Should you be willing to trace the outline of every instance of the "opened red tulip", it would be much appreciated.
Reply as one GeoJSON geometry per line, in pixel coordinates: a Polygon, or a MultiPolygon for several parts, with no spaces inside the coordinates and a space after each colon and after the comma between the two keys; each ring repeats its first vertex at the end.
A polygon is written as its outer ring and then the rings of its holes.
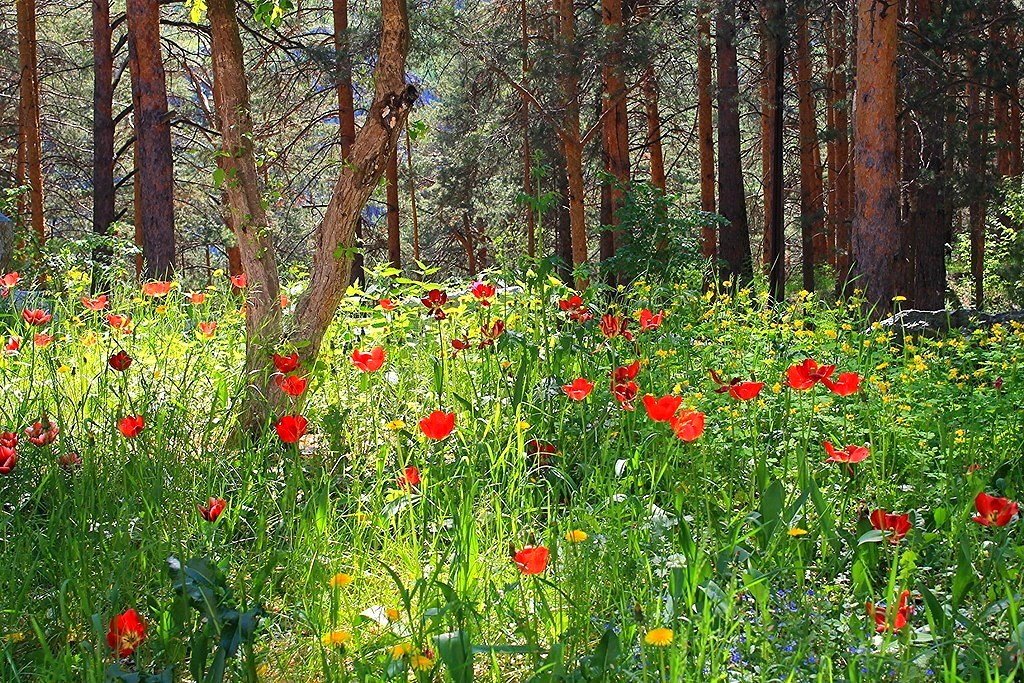
{"type": "Polygon", "coordinates": [[[38,348],[44,348],[50,345],[54,341],[54,336],[44,333],[40,332],[33,335],[33,341],[34,345],[38,348]]]}
{"type": "Polygon", "coordinates": [[[128,315],[108,314],[106,317],[106,321],[111,328],[123,332],[129,332],[131,324],[131,319],[128,315]]]}
{"type": "Polygon", "coordinates": [[[62,453],[58,458],[58,465],[63,469],[69,471],[81,466],[82,462],[82,458],[80,454],[73,452],[62,453]]]}
{"type": "Polygon", "coordinates": [[[20,282],[21,278],[19,272],[9,272],[0,277],[0,289],[8,290],[13,288],[20,282]]]}
{"type": "Polygon", "coordinates": [[[201,305],[205,303],[206,297],[206,293],[196,292],[192,291],[187,296],[188,304],[196,306],[201,305]]]}
{"type": "Polygon", "coordinates": [[[537,575],[543,573],[546,569],[548,565],[550,554],[548,549],[544,546],[527,546],[516,552],[514,556],[514,561],[521,573],[527,575],[537,575]]]}
{"type": "Polygon", "coordinates": [[[108,299],[107,295],[102,294],[93,298],[83,296],[80,300],[83,306],[88,310],[97,312],[105,309],[108,304],[108,299]]]}
{"type": "Polygon", "coordinates": [[[563,392],[571,399],[577,401],[584,401],[594,388],[594,383],[584,378],[577,378],[570,383],[562,386],[563,392]]]}
{"type": "Polygon", "coordinates": [[[290,396],[297,397],[303,394],[306,390],[308,382],[306,378],[295,375],[290,375],[286,376],[278,376],[276,382],[279,388],[286,394],[290,396]]]}
{"type": "Polygon", "coordinates": [[[972,520],[983,526],[991,526],[1002,527],[1007,525],[1017,517],[1019,510],[1018,503],[1006,498],[991,496],[983,491],[978,493],[975,499],[975,507],[978,514],[972,520]]]}
{"type": "Polygon", "coordinates": [[[715,392],[718,393],[727,393],[736,400],[745,401],[751,400],[757,397],[765,386],[764,382],[745,381],[740,378],[734,378],[728,381],[723,380],[717,372],[711,371],[711,376],[714,382],[719,385],[715,392]]]}
{"type": "Polygon", "coordinates": [[[107,643],[117,656],[121,658],[131,656],[144,641],[146,637],[146,626],[144,622],[134,609],[130,609],[114,617],[110,622],[107,637],[107,643]]]}
{"type": "Polygon", "coordinates": [[[27,309],[27,308],[22,311],[22,319],[28,324],[34,326],[42,326],[48,324],[52,319],[52,315],[49,313],[41,309],[27,309]]]}
{"type": "Polygon", "coordinates": [[[868,446],[851,445],[847,445],[840,450],[835,448],[831,442],[825,441],[823,446],[828,455],[826,462],[834,462],[850,464],[855,464],[861,462],[867,458],[870,454],[868,446]]]}
{"type": "Polygon", "coordinates": [[[135,438],[142,432],[145,426],[145,421],[143,416],[139,415],[131,415],[122,418],[118,424],[119,431],[127,438],[135,438]]]}
{"type": "Polygon", "coordinates": [[[525,454],[533,467],[547,467],[553,464],[555,458],[558,454],[557,446],[553,443],[536,439],[532,439],[525,442],[524,447],[525,454]]]}
{"type": "Polygon", "coordinates": [[[207,322],[203,322],[199,323],[198,328],[201,334],[206,338],[211,338],[215,335],[218,325],[216,322],[211,321],[207,322]]]}
{"type": "Polygon", "coordinates": [[[114,371],[123,372],[129,368],[133,361],[132,357],[125,350],[120,350],[109,357],[108,364],[114,371]]]}
{"type": "Polygon", "coordinates": [[[610,339],[619,336],[631,341],[633,339],[632,335],[628,330],[629,321],[627,318],[615,316],[611,314],[606,314],[601,318],[600,327],[602,333],[605,337],[610,339]]]}
{"type": "Polygon", "coordinates": [[[677,437],[686,442],[691,442],[696,440],[704,433],[706,417],[704,413],[696,410],[683,410],[673,416],[670,422],[674,433],[677,437]]]}
{"type": "Polygon", "coordinates": [[[876,509],[870,513],[869,519],[873,528],[883,532],[890,543],[897,544],[907,535],[911,528],[909,514],[900,514],[888,513],[882,509],[876,509]]]}
{"type": "Polygon", "coordinates": [[[381,308],[386,311],[390,311],[394,310],[396,306],[392,299],[386,298],[381,298],[378,303],[381,308]]]}
{"type": "Polygon", "coordinates": [[[296,415],[285,415],[280,418],[275,426],[275,429],[281,441],[286,444],[292,444],[297,443],[306,432],[308,421],[304,416],[295,414],[296,415]]]}
{"type": "Polygon", "coordinates": [[[642,399],[647,414],[650,419],[657,422],[669,422],[673,417],[679,408],[682,402],[682,397],[669,394],[659,398],[657,398],[650,394],[646,394],[642,399]]]}
{"type": "Polygon", "coordinates": [[[505,332],[505,324],[503,320],[498,319],[489,324],[486,324],[481,327],[481,340],[479,344],[479,348],[485,348],[493,345],[496,340],[505,332]]]}
{"type": "Polygon", "coordinates": [[[142,289],[143,294],[150,297],[163,297],[167,295],[172,287],[172,283],[168,281],[155,281],[143,284],[142,289]]]}
{"type": "Polygon", "coordinates": [[[211,523],[216,521],[222,513],[226,507],[227,502],[224,498],[210,497],[206,503],[197,505],[198,512],[204,520],[211,523]]]}
{"type": "Polygon", "coordinates": [[[272,359],[278,373],[287,374],[297,369],[299,365],[299,356],[297,352],[293,352],[288,355],[273,354],[272,359]]]}
{"type": "Polygon", "coordinates": [[[585,306],[582,298],[578,295],[574,294],[567,298],[559,300],[558,304],[561,311],[567,313],[570,320],[580,323],[588,322],[593,316],[589,309],[585,306]]]}
{"type": "Polygon", "coordinates": [[[437,320],[441,320],[445,319],[446,315],[443,309],[448,299],[446,292],[438,289],[431,289],[426,296],[421,298],[421,302],[437,320]]]}
{"type": "Polygon", "coordinates": [[[25,429],[25,434],[30,443],[38,447],[43,447],[49,445],[55,441],[59,433],[59,428],[44,416],[43,419],[34,423],[25,429]]]}
{"type": "Polygon", "coordinates": [[[15,448],[0,444],[0,475],[9,475],[14,469],[18,460],[18,455],[15,448]]]}
{"type": "Polygon", "coordinates": [[[802,391],[810,389],[816,384],[830,377],[835,369],[834,365],[819,366],[815,360],[811,359],[806,359],[802,363],[791,366],[787,371],[787,383],[793,389],[802,391]]]}
{"type": "Polygon", "coordinates": [[[248,279],[246,273],[240,273],[230,277],[230,281],[232,286],[237,289],[243,289],[247,287],[248,283],[248,279]]]}
{"type": "Polygon", "coordinates": [[[363,372],[371,373],[380,369],[385,361],[386,355],[385,351],[382,346],[377,346],[368,351],[362,351],[358,349],[354,349],[351,355],[351,361],[356,368],[363,372]]]}
{"type": "Polygon", "coordinates": [[[491,302],[490,299],[493,298],[496,292],[496,288],[492,285],[484,282],[477,281],[472,284],[470,288],[471,293],[479,302],[483,306],[490,306],[491,302]]]}
{"type": "Polygon", "coordinates": [[[419,427],[424,435],[433,440],[441,440],[445,438],[453,431],[456,420],[456,414],[435,410],[428,416],[419,421],[419,427]]]}
{"type": "Polygon", "coordinates": [[[612,387],[612,394],[617,399],[624,410],[630,411],[634,410],[633,402],[638,394],[638,384],[634,381],[630,381],[614,384],[612,387]]]}
{"type": "Polygon", "coordinates": [[[414,466],[406,466],[398,478],[398,487],[405,489],[415,488],[419,486],[421,482],[420,470],[414,466]]]}
{"type": "Polygon", "coordinates": [[[905,590],[900,594],[897,604],[893,606],[877,605],[869,601],[866,605],[867,613],[875,622],[875,630],[880,633],[888,631],[897,632],[904,628],[908,623],[913,608],[909,605],[910,592],[905,590]]]}
{"type": "Polygon", "coordinates": [[[861,380],[861,376],[855,372],[845,372],[838,375],[835,381],[827,377],[822,379],[822,383],[831,391],[840,396],[849,396],[859,391],[861,380]]]}
{"type": "Polygon", "coordinates": [[[17,354],[20,348],[21,342],[21,338],[15,335],[12,335],[3,347],[3,354],[6,356],[13,356],[17,354]]]}
{"type": "Polygon", "coordinates": [[[644,308],[639,313],[639,322],[641,331],[649,331],[658,329],[661,325],[665,316],[664,312],[653,313],[648,309],[644,308]]]}

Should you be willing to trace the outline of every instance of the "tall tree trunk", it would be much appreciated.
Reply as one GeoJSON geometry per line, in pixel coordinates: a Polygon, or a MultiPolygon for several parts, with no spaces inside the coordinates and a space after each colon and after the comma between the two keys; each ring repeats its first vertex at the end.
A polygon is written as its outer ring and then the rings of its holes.
{"type": "MultiPolygon", "coordinates": [[[[523,174],[522,179],[522,192],[527,197],[533,196],[532,185],[532,155],[530,135],[530,105],[528,96],[524,93],[521,98],[523,146],[522,155],[523,174]]],[[[521,31],[521,63],[523,83],[527,80],[531,67],[529,55],[529,40],[527,4],[526,0],[521,0],[520,5],[521,31]]],[[[528,201],[523,203],[527,230],[527,253],[530,258],[536,257],[536,217],[532,205],[528,201]]]]}
{"type": "Polygon", "coordinates": [[[398,173],[397,147],[389,155],[386,166],[386,209],[388,254],[391,267],[399,270],[402,268],[401,245],[398,184],[399,180],[398,173]]]}
{"type": "MultiPolygon", "coordinates": [[[[107,237],[115,216],[114,164],[113,69],[109,0],[92,0],[93,76],[93,153],[92,172],[93,194],[93,233],[102,237],[107,237]]],[[[94,252],[94,259],[97,267],[93,273],[92,286],[94,291],[108,289],[104,270],[109,265],[112,254],[109,246],[100,246],[94,252]]]]}
{"type": "Polygon", "coordinates": [[[769,47],[772,42],[772,37],[768,28],[770,11],[768,0],[764,0],[759,3],[762,17],[758,55],[760,69],[763,75],[760,81],[759,93],[761,110],[760,114],[761,182],[763,208],[762,215],[762,235],[759,258],[763,269],[770,269],[773,251],[771,226],[773,213],[771,180],[773,128],[772,129],[775,84],[774,79],[774,61],[769,55],[769,47]]]}
{"type": "Polygon", "coordinates": [[[971,275],[974,286],[974,307],[981,309],[984,304],[984,262],[985,240],[986,202],[985,182],[987,158],[985,128],[987,124],[985,108],[982,99],[982,90],[978,82],[982,78],[976,53],[968,56],[968,73],[971,81],[967,86],[967,129],[969,182],[968,187],[969,192],[968,213],[970,240],[971,275]]]}
{"type": "MultiPolygon", "coordinates": [[[[559,198],[555,213],[555,242],[556,256],[561,260],[560,276],[564,282],[569,282],[572,276],[573,254],[573,247],[570,212],[568,202],[568,179],[566,173],[555,173],[553,181],[555,194],[559,198]]],[[[556,154],[559,162],[557,166],[568,167],[564,157],[559,150],[556,154]]]]}
{"type": "Polygon", "coordinates": [[[719,211],[728,222],[720,230],[720,251],[725,267],[721,279],[731,281],[734,287],[752,281],[753,275],[742,171],[740,120],[738,104],[738,70],[735,40],[735,0],[720,0],[716,20],[716,46],[718,70],[718,149],[719,211]]]}
{"type": "Polygon", "coordinates": [[[38,68],[35,0],[17,0],[16,5],[20,83],[19,92],[19,161],[17,171],[18,185],[28,185],[27,205],[33,237],[40,248],[46,240],[43,199],[41,127],[40,122],[40,89],[38,68]]]}
{"type": "Polygon", "coordinates": [[[848,294],[851,271],[852,254],[851,235],[851,211],[853,204],[852,166],[850,156],[849,114],[847,108],[848,93],[846,67],[847,47],[847,26],[846,22],[849,4],[842,1],[832,12],[832,43],[830,71],[830,86],[833,122],[830,136],[833,141],[828,160],[829,180],[833,201],[832,217],[835,233],[835,260],[837,293],[842,296],[848,294]]]}
{"type": "Polygon", "coordinates": [[[765,193],[766,203],[770,209],[765,228],[766,240],[769,246],[768,260],[770,271],[769,281],[771,297],[776,301],[783,301],[785,297],[785,224],[783,190],[784,179],[783,172],[784,84],[785,55],[786,47],[786,13],[785,0],[766,0],[765,23],[766,45],[765,56],[771,93],[771,99],[767,113],[769,141],[767,189],[765,193]]]}
{"type": "MultiPolygon", "coordinates": [[[[661,120],[659,101],[659,83],[653,62],[649,63],[644,70],[641,79],[641,85],[645,106],[645,115],[647,127],[646,147],[649,159],[650,179],[651,184],[663,192],[667,191],[667,180],[662,141],[661,120]]],[[[642,21],[650,16],[650,0],[640,0],[637,15],[642,21]]]]}
{"type": "Polygon", "coordinates": [[[818,141],[815,106],[812,89],[812,69],[806,0],[798,0],[796,27],[796,71],[797,79],[800,144],[801,227],[803,248],[803,289],[814,292],[815,282],[815,263],[823,262],[827,257],[822,184],[818,159],[818,141]]]}
{"type": "Polygon", "coordinates": [[[885,0],[858,0],[857,79],[854,125],[856,144],[854,162],[857,181],[852,239],[856,273],[875,316],[889,312],[896,294],[898,261],[900,250],[900,223],[897,158],[898,138],[896,115],[896,93],[897,7],[885,0]]]}
{"type": "MultiPolygon", "coordinates": [[[[574,5],[572,0],[554,0],[559,22],[559,44],[562,67],[561,79],[564,101],[564,118],[560,133],[566,165],[568,201],[572,241],[573,267],[577,268],[588,262],[588,250],[585,207],[585,192],[582,157],[583,153],[580,127],[579,72],[576,62],[575,51],[576,34],[574,5]]],[[[577,289],[585,289],[588,283],[586,277],[578,276],[576,282],[577,289]]]]}
{"type": "MultiPolygon", "coordinates": [[[[333,40],[336,57],[335,62],[336,68],[339,120],[339,137],[342,163],[348,163],[351,153],[351,148],[355,138],[355,114],[352,81],[352,71],[348,33],[349,24],[348,15],[348,0],[332,0],[334,32],[333,40]]],[[[361,242],[363,221],[361,216],[356,228],[353,243],[346,246],[357,247],[353,253],[350,279],[353,282],[365,280],[364,263],[365,258],[361,242]]]]}
{"type": "Polygon", "coordinates": [[[173,160],[165,75],[160,46],[160,0],[127,0],[126,11],[133,105],[138,163],[136,172],[141,188],[141,206],[136,207],[137,228],[141,227],[146,279],[169,279],[173,272],[175,256],[173,160]]]}
{"type": "MultiPolygon", "coordinates": [[[[603,128],[602,134],[605,162],[605,170],[612,180],[606,181],[609,202],[607,222],[601,236],[601,257],[603,262],[614,256],[619,239],[620,213],[630,178],[627,111],[624,78],[622,67],[623,53],[623,17],[622,0],[602,0],[602,21],[609,39],[603,70],[604,87],[602,104],[603,128]]],[[[614,281],[614,274],[609,273],[609,277],[614,281]]]]}
{"type": "MultiPolygon", "coordinates": [[[[712,100],[712,68],[710,28],[710,16],[707,0],[701,0],[697,9],[697,79],[698,101],[697,105],[701,211],[712,213],[716,212],[715,191],[715,160],[712,100]]],[[[701,245],[703,257],[713,264],[717,257],[717,231],[715,223],[708,221],[702,227],[701,245]]]]}

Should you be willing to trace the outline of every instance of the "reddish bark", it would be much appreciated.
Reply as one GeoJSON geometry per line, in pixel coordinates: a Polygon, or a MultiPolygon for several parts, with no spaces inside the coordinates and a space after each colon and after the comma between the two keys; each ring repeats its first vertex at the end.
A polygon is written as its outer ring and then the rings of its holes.
{"type": "Polygon", "coordinates": [[[602,21],[609,39],[603,70],[602,137],[606,172],[612,180],[606,182],[609,202],[607,222],[601,236],[601,257],[603,262],[615,255],[620,221],[619,214],[630,179],[628,129],[624,76],[622,66],[623,15],[622,0],[602,0],[602,21]]]}
{"type": "Polygon", "coordinates": [[[765,54],[768,82],[770,86],[770,99],[767,103],[767,115],[762,118],[767,120],[767,130],[763,129],[763,134],[768,134],[767,155],[767,178],[765,200],[769,211],[766,216],[765,236],[769,251],[767,255],[770,272],[770,294],[775,301],[782,301],[785,297],[785,253],[783,179],[784,76],[786,44],[786,9],[784,0],[768,0],[765,4],[765,54]]]}
{"type": "Polygon", "coordinates": [[[40,115],[40,89],[38,69],[35,0],[16,0],[19,71],[20,76],[19,91],[19,125],[17,179],[19,185],[28,187],[27,206],[23,200],[22,213],[28,212],[33,236],[40,248],[46,240],[44,217],[42,169],[42,153],[40,115]]]}
{"type": "MultiPolygon", "coordinates": [[[[710,20],[709,10],[706,1],[702,0],[698,5],[697,14],[697,78],[698,100],[697,104],[701,210],[710,213],[716,212],[715,193],[715,161],[713,116],[712,105],[712,78],[710,20]]],[[[717,232],[715,223],[709,222],[702,227],[702,256],[713,263],[717,256],[717,232]]]]}

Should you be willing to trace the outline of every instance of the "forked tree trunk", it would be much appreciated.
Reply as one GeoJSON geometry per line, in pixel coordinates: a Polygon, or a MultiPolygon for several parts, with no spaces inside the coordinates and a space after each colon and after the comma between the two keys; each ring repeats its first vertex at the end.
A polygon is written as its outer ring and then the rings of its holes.
{"type": "Polygon", "coordinates": [[[42,154],[40,116],[40,88],[38,70],[35,0],[17,0],[16,5],[20,83],[19,90],[19,149],[17,169],[17,180],[20,185],[28,187],[27,206],[23,203],[29,214],[33,237],[40,248],[46,240],[43,203],[42,154]]]}
{"type": "MultiPolygon", "coordinates": [[[[715,160],[712,97],[712,67],[709,7],[706,0],[702,0],[697,6],[697,81],[698,101],[697,105],[701,211],[712,213],[716,212],[715,191],[715,160]]],[[[711,261],[713,266],[717,256],[717,229],[713,222],[708,221],[702,226],[701,244],[702,256],[711,261]]]]}
{"type": "MultiPolygon", "coordinates": [[[[93,194],[93,233],[102,237],[107,237],[115,216],[114,163],[113,78],[113,64],[109,0],[92,0],[93,80],[93,153],[92,172],[93,194]]],[[[93,274],[92,287],[94,291],[106,290],[109,283],[105,282],[102,269],[109,265],[112,254],[108,245],[95,249],[94,258],[99,267],[93,274]]]]}
{"type": "Polygon", "coordinates": [[[736,286],[751,282],[753,277],[749,231],[743,185],[738,94],[738,70],[735,40],[735,0],[720,0],[716,22],[716,46],[718,69],[718,125],[719,211],[728,222],[720,230],[720,253],[725,267],[721,277],[736,286]]]}
{"type": "Polygon", "coordinates": [[[822,182],[819,165],[816,115],[812,89],[812,69],[806,0],[798,0],[796,28],[796,65],[800,143],[800,170],[801,224],[803,251],[803,289],[814,292],[816,263],[824,262],[827,250],[825,233],[822,182]]]}
{"type": "Polygon", "coordinates": [[[386,167],[386,206],[387,240],[389,262],[392,268],[401,270],[402,266],[401,247],[398,181],[398,162],[397,147],[389,154],[386,167]]]}
{"type": "Polygon", "coordinates": [[[897,7],[885,0],[858,0],[857,83],[854,122],[856,149],[854,160],[857,183],[852,237],[856,272],[860,279],[859,286],[864,289],[868,305],[873,307],[876,318],[889,312],[896,294],[898,261],[900,246],[899,178],[897,165],[898,139],[896,115],[896,91],[897,7]]]}
{"type": "Polygon", "coordinates": [[[126,12],[137,157],[136,175],[141,190],[139,198],[141,205],[136,207],[136,228],[141,231],[146,279],[168,280],[173,272],[175,257],[173,160],[165,74],[161,53],[160,34],[160,0],[127,0],[126,12]]]}

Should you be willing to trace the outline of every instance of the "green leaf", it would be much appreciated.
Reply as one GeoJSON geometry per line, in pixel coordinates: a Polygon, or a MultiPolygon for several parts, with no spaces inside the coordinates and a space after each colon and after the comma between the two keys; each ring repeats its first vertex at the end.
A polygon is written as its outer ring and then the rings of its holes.
{"type": "Polygon", "coordinates": [[[879,543],[885,538],[883,531],[879,530],[872,530],[865,533],[858,539],[857,544],[858,546],[867,543],[879,543]]]}
{"type": "Polygon", "coordinates": [[[449,679],[455,683],[473,683],[473,649],[465,632],[461,631],[455,631],[437,636],[435,640],[441,657],[447,668],[449,679]]]}

